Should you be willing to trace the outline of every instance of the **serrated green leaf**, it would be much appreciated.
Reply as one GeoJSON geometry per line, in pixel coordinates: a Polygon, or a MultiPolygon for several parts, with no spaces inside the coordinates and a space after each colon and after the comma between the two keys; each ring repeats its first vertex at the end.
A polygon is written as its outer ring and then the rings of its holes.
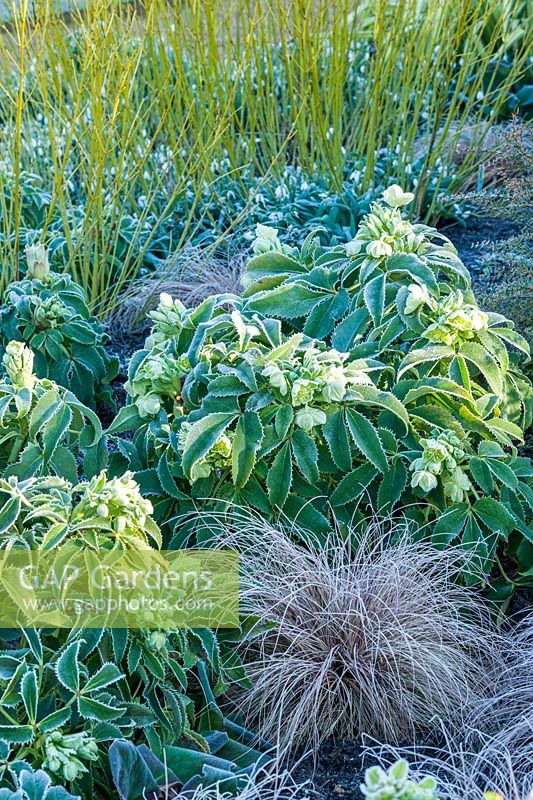
{"type": "Polygon", "coordinates": [[[329,295],[317,304],[307,318],[304,328],[304,333],[313,338],[322,340],[326,338],[334,327],[336,321],[344,315],[348,308],[350,300],[348,293],[343,287],[333,295],[329,295]]]}
{"type": "Polygon", "coordinates": [[[316,444],[312,437],[308,433],[301,429],[297,429],[292,433],[291,441],[294,458],[297,466],[302,475],[309,483],[314,484],[319,479],[318,460],[318,452],[316,444]]]}
{"type": "Polygon", "coordinates": [[[378,511],[382,514],[389,514],[399,500],[405,488],[407,477],[407,471],[402,461],[398,457],[385,473],[381,482],[378,492],[378,511]]]}
{"type": "Polygon", "coordinates": [[[289,404],[285,404],[278,409],[275,416],[275,430],[280,440],[284,439],[293,421],[294,413],[292,406],[289,404]]]}
{"type": "Polygon", "coordinates": [[[343,478],[332,494],[330,502],[334,506],[341,506],[353,501],[361,496],[367,487],[378,473],[378,470],[371,464],[365,464],[358,467],[343,478]]]}
{"type": "Polygon", "coordinates": [[[0,533],[6,532],[16,521],[19,515],[21,507],[21,498],[17,496],[8,499],[0,509],[0,533]]]}
{"type": "Polygon", "coordinates": [[[349,439],[348,438],[344,416],[342,409],[338,411],[327,413],[327,420],[322,429],[332,457],[338,468],[344,472],[348,472],[351,468],[352,462],[349,439]]]}
{"type": "Polygon", "coordinates": [[[103,688],[121,679],[123,675],[116,665],[108,662],[102,665],[102,667],[95,673],[89,677],[83,688],[82,692],[86,694],[95,690],[103,688]]]}
{"type": "Polygon", "coordinates": [[[292,464],[290,443],[286,442],[276,455],[267,475],[266,481],[269,499],[272,507],[282,509],[288,495],[292,481],[292,464]]]}
{"type": "Polygon", "coordinates": [[[469,464],[469,469],[475,481],[485,494],[492,495],[494,488],[492,477],[486,461],[476,457],[471,457],[469,464]]]}
{"type": "Polygon", "coordinates": [[[54,452],[69,429],[72,419],[72,412],[66,404],[63,404],[47,422],[42,430],[43,454],[43,458],[45,462],[53,456],[54,452]]]}
{"type": "Polygon", "coordinates": [[[73,642],[65,648],[57,662],[55,671],[58,679],[63,686],[75,694],[79,690],[80,682],[80,674],[78,657],[80,645],[80,639],[73,642]]]}
{"type": "Polygon", "coordinates": [[[376,327],[380,325],[383,314],[385,297],[385,290],[386,278],[385,273],[381,272],[364,286],[363,293],[365,304],[369,312],[376,327]]]}
{"type": "Polygon", "coordinates": [[[125,706],[115,707],[106,703],[91,697],[81,696],[79,699],[79,711],[80,715],[88,719],[93,719],[100,722],[103,722],[119,718],[125,713],[125,706]]]}
{"type": "Polygon", "coordinates": [[[351,435],[356,446],[368,459],[377,469],[384,473],[388,470],[388,461],[378,434],[376,428],[368,419],[358,412],[349,408],[346,411],[346,418],[351,435]]]}
{"type": "Polygon", "coordinates": [[[6,725],[0,725],[0,740],[11,744],[25,744],[31,742],[33,738],[33,731],[31,727],[27,725],[12,725],[14,726],[6,725]]]}
{"type": "Polygon", "coordinates": [[[189,476],[193,466],[205,455],[216,442],[220,436],[233,421],[236,415],[222,412],[214,412],[193,423],[187,435],[184,450],[182,456],[182,466],[185,473],[189,476]]]}
{"type": "Polygon", "coordinates": [[[38,694],[37,679],[35,670],[29,670],[23,677],[21,681],[21,694],[28,719],[31,723],[35,722],[37,711],[38,694]]]}
{"type": "Polygon", "coordinates": [[[31,413],[29,427],[29,435],[33,440],[36,435],[50,418],[58,411],[62,404],[62,401],[56,389],[50,389],[43,394],[37,401],[31,413]]]}
{"type": "Polygon", "coordinates": [[[236,428],[232,449],[232,480],[235,486],[242,488],[247,482],[254,467],[256,455],[263,441],[263,428],[258,414],[253,411],[245,411],[239,418],[236,428]]]}
{"type": "Polygon", "coordinates": [[[46,733],[62,727],[67,723],[71,715],[71,708],[62,708],[48,715],[38,722],[38,726],[41,733],[46,733]]]}
{"type": "Polygon", "coordinates": [[[474,503],[473,510],[477,517],[486,525],[490,532],[495,533],[499,533],[506,538],[515,528],[515,520],[503,504],[492,498],[484,497],[474,503]]]}
{"type": "Polygon", "coordinates": [[[247,309],[254,312],[283,319],[289,319],[307,316],[324,297],[324,292],[309,288],[301,283],[288,283],[266,292],[255,294],[247,304],[247,309]]]}
{"type": "Polygon", "coordinates": [[[503,391],[503,380],[501,370],[498,364],[494,358],[482,345],[472,341],[468,341],[462,345],[459,352],[465,359],[475,366],[480,375],[484,377],[492,391],[497,395],[501,395],[503,391]]]}

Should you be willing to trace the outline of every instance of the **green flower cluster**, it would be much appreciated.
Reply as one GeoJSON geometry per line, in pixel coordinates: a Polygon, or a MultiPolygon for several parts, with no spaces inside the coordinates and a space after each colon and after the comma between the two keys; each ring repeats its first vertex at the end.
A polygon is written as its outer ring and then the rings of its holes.
{"type": "Polygon", "coordinates": [[[423,318],[425,322],[429,323],[423,332],[422,337],[432,342],[453,345],[472,339],[481,332],[489,329],[489,316],[474,303],[466,301],[462,290],[452,291],[446,296],[438,300],[432,297],[426,285],[412,284],[409,288],[405,305],[405,314],[411,315],[424,310],[427,316],[423,318]]]}
{"type": "Polygon", "coordinates": [[[409,764],[404,760],[399,760],[386,771],[377,766],[369,768],[365,773],[365,782],[361,787],[361,792],[367,800],[438,800],[437,783],[433,777],[428,776],[419,781],[415,781],[409,777],[409,764]]]}
{"type": "Polygon", "coordinates": [[[34,354],[23,342],[11,341],[6,345],[2,359],[5,375],[0,378],[0,469],[6,471],[4,476],[15,475],[21,479],[40,474],[55,474],[74,482],[78,482],[78,470],[83,469],[86,475],[90,476],[105,465],[106,453],[102,446],[102,431],[100,421],[94,413],[80,402],[74,394],[50,380],[37,378],[34,373],[34,354]]]}
{"type": "Polygon", "coordinates": [[[101,323],[90,312],[84,290],[67,275],[50,271],[47,252],[43,245],[25,248],[28,267],[25,279],[11,282],[5,290],[0,308],[0,350],[4,349],[8,342],[15,340],[26,343],[33,350],[35,358],[34,370],[38,378],[47,378],[72,391],[81,402],[93,408],[97,399],[113,406],[109,383],[116,373],[119,363],[110,357],[105,348],[108,338],[101,323]]]}
{"type": "Polygon", "coordinates": [[[152,416],[157,414],[163,405],[165,398],[171,398],[174,402],[178,400],[180,394],[182,382],[189,369],[186,357],[176,357],[169,348],[162,350],[155,350],[146,357],[133,378],[125,384],[126,391],[130,394],[134,401],[141,417],[152,416]]]}
{"type": "Polygon", "coordinates": [[[453,502],[462,502],[465,494],[471,487],[470,480],[460,465],[467,455],[462,442],[452,430],[439,431],[433,430],[431,438],[421,439],[421,443],[423,447],[422,456],[414,460],[410,465],[410,470],[414,472],[410,483],[413,488],[419,488],[426,494],[437,487],[440,479],[445,496],[449,497],[453,502]]]}
{"type": "Polygon", "coordinates": [[[84,491],[82,499],[73,512],[72,521],[74,522],[93,517],[100,517],[105,519],[110,527],[120,534],[127,530],[143,532],[147,524],[147,519],[153,512],[152,503],[141,495],[140,489],[131,472],[127,472],[120,476],[108,480],[106,472],[102,472],[83,485],[84,491]]]}
{"type": "Polygon", "coordinates": [[[346,363],[349,353],[339,353],[336,349],[321,350],[314,346],[300,348],[302,336],[297,334],[281,347],[276,348],[257,359],[259,365],[264,365],[261,374],[268,379],[271,387],[277,390],[283,399],[287,399],[296,410],[295,421],[297,426],[307,431],[326,422],[326,413],[318,406],[357,399],[358,395],[351,387],[357,384],[373,385],[368,373],[368,364],[360,360],[346,363]]]}
{"type": "Polygon", "coordinates": [[[32,393],[36,381],[33,371],[34,353],[21,342],[15,341],[10,341],[6,347],[2,362],[8,376],[14,388],[19,389],[26,389],[32,393]]]}
{"type": "Polygon", "coordinates": [[[71,782],[76,780],[88,770],[81,760],[94,761],[98,760],[98,747],[95,739],[83,732],[65,735],[56,729],[45,737],[44,748],[46,756],[43,762],[43,767],[53,773],[59,773],[66,782],[71,782]]]}
{"type": "Polygon", "coordinates": [[[173,298],[167,293],[161,293],[158,306],[154,311],[149,312],[149,317],[153,320],[154,324],[150,335],[146,341],[146,347],[150,348],[165,341],[170,338],[178,335],[183,327],[183,319],[186,308],[182,302],[177,298],[173,298]]]}
{"type": "Polygon", "coordinates": [[[370,261],[380,261],[396,252],[407,253],[423,253],[426,245],[426,239],[421,226],[413,225],[401,215],[400,208],[410,203],[415,198],[412,193],[403,191],[398,185],[392,185],[383,194],[383,199],[388,207],[376,203],[372,204],[370,213],[363,220],[354,239],[345,245],[347,256],[354,257],[364,252],[370,261]]]}
{"type": "Polygon", "coordinates": [[[256,226],[256,236],[251,246],[255,255],[259,255],[272,252],[278,252],[289,256],[293,252],[293,248],[281,242],[278,235],[278,230],[274,228],[258,223],[256,226]]]}

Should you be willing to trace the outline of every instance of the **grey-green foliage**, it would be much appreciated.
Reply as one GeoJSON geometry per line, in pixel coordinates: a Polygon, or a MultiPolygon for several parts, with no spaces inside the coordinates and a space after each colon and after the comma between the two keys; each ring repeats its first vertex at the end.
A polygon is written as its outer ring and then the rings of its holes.
{"type": "Polygon", "coordinates": [[[419,780],[410,775],[409,764],[404,760],[399,760],[390,766],[386,771],[377,766],[367,769],[365,773],[365,781],[361,788],[361,792],[367,800],[438,800],[437,782],[431,775],[419,780]]]}

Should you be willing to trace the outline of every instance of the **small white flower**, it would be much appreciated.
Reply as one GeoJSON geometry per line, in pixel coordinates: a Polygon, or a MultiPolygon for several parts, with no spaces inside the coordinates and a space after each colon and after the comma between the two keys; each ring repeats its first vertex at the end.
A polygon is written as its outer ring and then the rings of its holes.
{"type": "Polygon", "coordinates": [[[368,254],[372,257],[378,259],[382,257],[387,257],[391,255],[393,251],[391,245],[387,242],[381,239],[380,239],[369,242],[366,249],[368,254]]]}
{"type": "Polygon", "coordinates": [[[400,186],[396,184],[394,184],[387,188],[383,193],[383,199],[385,203],[393,208],[399,208],[411,203],[414,198],[414,194],[410,192],[404,192],[400,186]]]}

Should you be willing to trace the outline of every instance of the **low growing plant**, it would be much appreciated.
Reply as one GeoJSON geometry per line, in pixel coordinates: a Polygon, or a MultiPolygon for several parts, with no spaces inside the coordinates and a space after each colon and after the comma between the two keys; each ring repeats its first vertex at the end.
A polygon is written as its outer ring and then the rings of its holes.
{"type": "Polygon", "coordinates": [[[25,279],[10,283],[3,294],[3,303],[0,307],[0,329],[4,348],[9,341],[16,340],[27,343],[35,355],[35,372],[38,378],[47,378],[68,389],[82,402],[93,408],[97,400],[112,405],[109,382],[117,372],[117,361],[110,358],[105,348],[107,338],[101,325],[96,318],[91,316],[86,301],[84,290],[67,275],[50,271],[47,250],[41,245],[26,248],[28,267],[25,279]]]}
{"type": "Polygon", "coordinates": [[[437,782],[433,777],[429,776],[420,780],[416,780],[410,776],[409,765],[405,760],[399,760],[385,771],[378,765],[365,770],[365,782],[361,786],[361,791],[366,800],[438,800],[437,782]]]}
{"type": "Polygon", "coordinates": [[[208,499],[250,505],[272,518],[281,512],[318,534],[330,529],[332,507],[337,518],[352,523],[373,511],[386,515],[401,510],[441,546],[458,541],[475,552],[478,577],[486,581],[495,564],[499,572],[493,588],[502,600],[517,585],[530,584],[533,537],[530,526],[532,466],[517,450],[533,414],[533,390],[523,370],[530,348],[507,319],[481,311],[471,291],[469,275],[450,242],[425,225],[412,225],[399,211],[413,196],[392,185],[384,194],[387,206],[374,205],[351,244],[325,249],[310,237],[300,250],[283,243],[274,229],[258,225],[253,255],[244,274],[245,296],[222,295],[209,298],[191,311],[165,293],[151,317],[155,324],[144,348],[131,361],[127,387],[131,400],[108,431],[112,434],[135,428],[133,444],[119,439],[111,470],[135,469],[144,490],[154,494],[158,519],[165,519],[172,535],[173,518],[208,499]]]}
{"type": "Polygon", "coordinates": [[[78,482],[78,470],[81,465],[85,474],[89,478],[105,466],[107,454],[100,421],[93,411],[81,403],[73,393],[50,380],[37,378],[34,373],[34,353],[21,342],[12,341],[7,344],[2,361],[5,373],[0,383],[0,470],[4,478],[14,476],[22,480],[35,476],[51,474],[64,478],[74,483],[78,482]]]}
{"type": "MultiPolygon", "coordinates": [[[[410,422],[403,404],[392,395],[377,388],[375,381],[385,365],[374,359],[353,359],[301,334],[285,337],[278,321],[256,317],[246,320],[239,311],[239,299],[226,296],[210,298],[192,312],[163,294],[160,307],[151,315],[156,323],[145,348],[132,358],[127,386],[133,403],[122,410],[108,433],[127,427],[136,429],[132,445],[118,441],[119,449],[133,467],[144,465],[139,474],[140,483],[153,493],[174,498],[181,512],[192,509],[191,496],[253,506],[268,516],[286,515],[306,521],[317,533],[329,530],[328,498],[348,518],[355,514],[357,500],[376,476],[386,474],[397,444],[394,436],[379,426],[383,409],[394,416],[406,435],[410,422]]],[[[122,463],[113,459],[115,471],[122,463]]]]}
{"type": "MultiPolygon", "coordinates": [[[[247,635],[247,628],[216,632],[206,629],[173,628],[153,629],[141,626],[135,629],[87,629],[3,630],[0,635],[10,643],[0,654],[0,746],[5,768],[1,786],[17,788],[17,763],[44,770],[55,780],[87,798],[113,794],[113,781],[107,755],[110,741],[127,739],[150,746],[155,758],[167,759],[166,748],[179,745],[183,767],[188,764],[193,776],[210,757],[212,748],[221,748],[220,736],[212,741],[207,734],[228,727],[216,700],[232,682],[249,685],[231,642],[247,635]]],[[[57,477],[33,478],[20,482],[16,478],[0,479],[0,545],[3,550],[21,546],[47,553],[66,543],[83,550],[144,549],[161,545],[159,528],[151,517],[152,503],[142,496],[130,473],[110,480],[103,473],[76,487],[57,477]]],[[[243,732],[236,728],[231,735],[238,740],[243,732]]],[[[248,747],[249,764],[257,759],[248,747]]],[[[144,792],[144,788],[137,780],[134,790],[144,792]]]]}

